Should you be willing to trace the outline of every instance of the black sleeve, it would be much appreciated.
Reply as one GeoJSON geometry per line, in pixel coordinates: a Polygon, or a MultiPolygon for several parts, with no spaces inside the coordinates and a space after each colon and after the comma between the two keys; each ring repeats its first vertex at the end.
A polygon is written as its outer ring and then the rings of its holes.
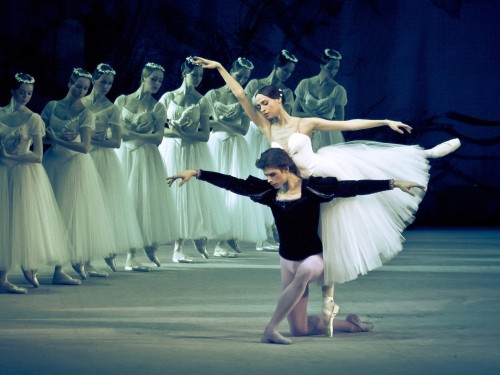
{"type": "Polygon", "coordinates": [[[197,179],[208,182],[218,187],[223,188],[239,195],[248,196],[258,195],[272,189],[272,186],[267,183],[267,181],[256,178],[257,177],[250,176],[246,179],[240,179],[232,176],[210,171],[201,170],[197,179]]]}
{"type": "Polygon", "coordinates": [[[333,197],[352,197],[358,195],[365,195],[393,189],[392,188],[392,180],[347,180],[339,181],[334,177],[327,177],[323,178],[319,177],[311,177],[308,182],[310,188],[323,195],[330,195],[333,197]]]}

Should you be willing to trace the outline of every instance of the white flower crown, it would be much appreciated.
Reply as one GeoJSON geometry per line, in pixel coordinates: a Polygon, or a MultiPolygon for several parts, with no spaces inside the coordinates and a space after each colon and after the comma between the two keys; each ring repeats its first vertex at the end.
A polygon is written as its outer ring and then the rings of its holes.
{"type": "Polygon", "coordinates": [[[165,70],[161,65],[151,62],[149,62],[145,64],[145,67],[152,69],[161,70],[159,71],[165,72],[165,70]]]}
{"type": "Polygon", "coordinates": [[[288,60],[294,63],[297,63],[298,61],[298,60],[295,55],[291,54],[288,50],[284,49],[281,52],[282,55],[288,60]]]}
{"type": "Polygon", "coordinates": [[[96,69],[99,73],[104,74],[109,74],[116,75],[116,71],[106,64],[101,63],[99,64],[98,64],[96,69]]]}
{"type": "Polygon", "coordinates": [[[24,73],[16,73],[15,76],[16,81],[20,83],[29,84],[33,84],[35,83],[35,79],[33,77],[28,74],[24,73]]]}
{"type": "Polygon", "coordinates": [[[325,49],[324,52],[325,56],[331,59],[338,60],[342,59],[341,53],[337,51],[332,49],[325,49]]]}

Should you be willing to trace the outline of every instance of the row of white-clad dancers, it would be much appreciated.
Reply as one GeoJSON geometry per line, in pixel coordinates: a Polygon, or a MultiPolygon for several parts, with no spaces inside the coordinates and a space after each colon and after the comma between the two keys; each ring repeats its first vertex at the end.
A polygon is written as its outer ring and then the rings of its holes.
{"type": "MultiPolygon", "coordinates": [[[[144,249],[151,262],[161,266],[156,253],[159,245],[174,242],[175,246],[172,258],[173,262],[193,262],[181,250],[185,239],[193,240],[202,257],[208,258],[206,243],[209,238],[219,240],[214,252],[215,256],[233,257],[235,253],[226,247],[226,242],[239,252],[238,241],[264,241],[267,236],[262,213],[246,201],[201,184],[192,184],[189,189],[169,189],[166,183],[167,171],[171,174],[195,165],[208,169],[216,169],[212,156],[222,164],[232,163],[231,168],[243,176],[250,174],[252,158],[242,137],[248,127],[248,120],[240,136],[225,142],[229,137],[212,137],[212,153],[207,142],[212,127],[216,132],[216,115],[195,89],[201,79],[193,70],[194,66],[187,60],[182,69],[184,79],[181,89],[164,94],[159,104],[154,98],[162,83],[164,70],[160,65],[149,63],[144,66],[140,88],[133,94],[119,96],[113,104],[106,96],[112,86],[116,73],[108,64],[99,64],[93,75],[78,67],[71,72],[66,98],[47,103],[40,116],[27,107],[34,90],[35,79],[27,73],[17,73],[11,80],[11,102],[0,110],[0,135],[1,143],[0,186],[1,200],[0,291],[23,294],[28,290],[8,282],[7,273],[14,267],[21,267],[25,277],[33,286],[38,287],[37,268],[51,263],[55,266],[53,284],[76,285],[82,283],[64,272],[63,265],[70,263],[82,280],[89,276],[104,277],[108,274],[95,268],[91,261],[103,258],[112,270],[116,270],[115,258],[117,254],[127,254],[126,271],[149,271],[148,267],[135,260],[137,250],[144,249]],[[48,151],[43,155],[43,143],[51,143],[48,151]]],[[[236,103],[226,117],[242,122],[243,113],[236,103]]]]}

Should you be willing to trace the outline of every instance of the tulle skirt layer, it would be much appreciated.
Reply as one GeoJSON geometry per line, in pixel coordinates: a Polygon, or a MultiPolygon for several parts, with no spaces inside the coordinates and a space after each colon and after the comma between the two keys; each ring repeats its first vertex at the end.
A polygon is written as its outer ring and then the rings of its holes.
{"type": "MultiPolygon", "coordinates": [[[[193,179],[179,189],[175,183],[170,189],[174,196],[178,218],[180,225],[181,239],[198,239],[204,236],[210,239],[225,239],[228,235],[228,227],[222,190],[208,183],[193,179]]],[[[159,148],[168,174],[172,175],[187,169],[195,169],[216,170],[207,143],[201,142],[187,142],[171,138],[165,138],[159,148]]]]}
{"type": "Polygon", "coordinates": [[[321,148],[326,146],[345,143],[344,137],[341,131],[314,131],[312,138],[312,145],[314,152],[321,148]]]}
{"type": "Polygon", "coordinates": [[[66,229],[48,177],[42,164],[34,163],[21,163],[9,168],[9,188],[11,203],[11,244],[13,265],[23,267],[27,269],[36,269],[44,265],[62,265],[70,260],[71,247],[66,229]]]}
{"type": "MultiPolygon", "coordinates": [[[[335,199],[330,203],[322,205],[320,233],[323,241],[325,266],[325,280],[327,284],[346,282],[377,268],[401,252],[404,239],[402,232],[414,219],[414,215],[424,195],[419,189],[414,197],[397,189],[369,195],[335,199]]],[[[427,187],[429,166],[422,149],[416,146],[406,146],[373,142],[350,142],[345,144],[323,147],[318,152],[321,161],[314,171],[314,176],[334,176],[341,180],[380,179],[392,179],[414,181],[427,187]]]]}
{"type": "Polygon", "coordinates": [[[144,244],[133,204],[132,196],[128,189],[124,168],[122,166],[114,149],[99,147],[93,149],[90,153],[101,179],[104,189],[106,206],[111,220],[111,228],[115,236],[116,253],[126,253],[131,249],[143,248],[144,244]]]}
{"type": "MultiPolygon", "coordinates": [[[[250,122],[249,130],[245,136],[248,146],[249,150],[249,154],[254,160],[251,167],[250,171],[253,176],[260,178],[265,179],[263,171],[255,167],[255,161],[259,159],[262,153],[271,147],[269,143],[265,137],[254,123],[250,122]]],[[[265,223],[266,227],[271,227],[274,223],[274,219],[270,210],[269,207],[259,204],[257,209],[264,218],[265,223]]]]}
{"type": "Polygon", "coordinates": [[[166,180],[167,176],[158,148],[155,144],[146,143],[137,148],[133,143],[123,142],[121,147],[118,151],[119,158],[125,170],[128,188],[131,194],[140,229],[146,246],[169,243],[179,238],[179,228],[177,214],[172,192],[168,187],[166,180]]]}
{"type": "MultiPolygon", "coordinates": [[[[253,202],[247,197],[241,196],[226,190],[223,190],[226,211],[225,212],[225,218],[230,223],[228,237],[244,241],[253,242],[263,242],[267,237],[265,219],[260,205],[253,202]]],[[[255,160],[251,156],[246,141],[242,135],[230,135],[225,132],[215,132],[210,136],[209,147],[212,155],[216,164],[215,171],[236,177],[246,179],[251,173],[251,166],[255,164],[255,160]]]]}
{"type": "Polygon", "coordinates": [[[71,261],[77,263],[89,261],[93,259],[106,257],[116,252],[112,227],[105,203],[103,187],[96,168],[90,155],[53,147],[45,153],[43,162],[52,185],[64,222],[67,227],[72,248],[71,261]]]}
{"type": "Polygon", "coordinates": [[[8,168],[0,162],[0,271],[8,271],[12,266],[12,252],[10,246],[10,202],[8,190],[8,168]]]}

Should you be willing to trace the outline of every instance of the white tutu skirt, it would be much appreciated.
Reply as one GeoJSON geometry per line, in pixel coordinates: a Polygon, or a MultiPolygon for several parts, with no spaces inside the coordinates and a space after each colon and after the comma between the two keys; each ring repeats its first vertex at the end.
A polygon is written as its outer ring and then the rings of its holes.
{"type": "Polygon", "coordinates": [[[177,212],[173,199],[173,195],[169,189],[166,180],[167,176],[158,148],[155,144],[134,142],[122,142],[122,146],[117,152],[126,174],[128,188],[130,192],[145,246],[170,243],[179,237],[179,230],[177,212]]]}
{"type": "MultiPolygon", "coordinates": [[[[267,237],[265,219],[262,213],[261,205],[255,203],[247,197],[236,194],[226,190],[223,190],[226,211],[225,212],[226,220],[230,223],[229,230],[229,238],[250,242],[263,242],[267,237]]],[[[226,132],[216,132],[211,134],[210,139],[208,144],[216,165],[215,171],[240,178],[245,179],[251,174],[251,165],[255,165],[255,160],[250,155],[246,141],[242,135],[234,134],[229,134],[226,132]]]]}
{"type": "Polygon", "coordinates": [[[105,201],[111,222],[113,232],[115,236],[115,240],[116,250],[118,254],[123,254],[128,253],[130,249],[139,249],[144,247],[144,243],[137,218],[131,194],[128,189],[124,168],[122,166],[114,149],[101,147],[97,147],[92,149],[90,153],[101,179],[105,194],[105,201]]]}
{"type": "Polygon", "coordinates": [[[312,146],[314,151],[316,151],[323,147],[331,145],[340,144],[345,142],[344,136],[341,131],[314,131],[312,138],[312,146]]]}
{"type": "Polygon", "coordinates": [[[112,227],[106,208],[102,183],[92,159],[90,155],[76,152],[57,146],[53,146],[45,153],[43,162],[52,185],[63,219],[68,231],[71,244],[71,263],[80,263],[99,258],[107,257],[116,252],[112,227]]]}
{"type": "Polygon", "coordinates": [[[8,271],[12,266],[12,252],[10,246],[10,202],[8,190],[8,170],[6,166],[0,162],[0,271],[8,271]]]}
{"type": "MultiPolygon", "coordinates": [[[[402,232],[414,219],[414,215],[424,195],[420,190],[415,189],[416,196],[414,197],[398,189],[350,198],[339,198],[321,206],[321,226],[320,231],[324,250],[323,255],[325,263],[325,284],[340,283],[346,282],[377,268],[398,254],[402,249],[403,237],[402,232]]],[[[413,181],[427,187],[429,166],[422,149],[416,146],[406,146],[373,142],[351,142],[322,148],[318,152],[320,162],[312,173],[316,176],[333,176],[341,180],[380,179],[392,179],[413,181]]]]}
{"type": "MultiPolygon", "coordinates": [[[[255,167],[255,163],[260,157],[262,153],[271,147],[269,143],[265,137],[254,123],[250,122],[249,130],[245,136],[248,146],[250,153],[249,153],[253,159],[253,163],[251,163],[251,168],[250,173],[254,176],[260,178],[265,179],[263,171],[255,167]]],[[[268,206],[258,204],[257,206],[261,216],[263,216],[266,227],[271,227],[274,223],[274,219],[271,211],[268,206]]]]}
{"type": "Polygon", "coordinates": [[[9,188],[11,203],[11,244],[13,265],[22,267],[26,269],[36,269],[44,265],[62,265],[70,260],[70,251],[71,247],[66,229],[48,177],[42,164],[36,163],[19,163],[9,168],[9,188]]]}
{"type": "MultiPolygon", "coordinates": [[[[174,196],[177,210],[177,215],[180,225],[180,238],[187,239],[197,239],[204,237],[211,239],[228,239],[228,224],[222,190],[206,182],[193,179],[180,188],[174,183],[170,189],[174,196]]],[[[214,171],[215,169],[207,143],[201,142],[188,142],[172,138],[165,138],[159,147],[168,175],[173,175],[187,169],[202,169],[214,171]]]]}

